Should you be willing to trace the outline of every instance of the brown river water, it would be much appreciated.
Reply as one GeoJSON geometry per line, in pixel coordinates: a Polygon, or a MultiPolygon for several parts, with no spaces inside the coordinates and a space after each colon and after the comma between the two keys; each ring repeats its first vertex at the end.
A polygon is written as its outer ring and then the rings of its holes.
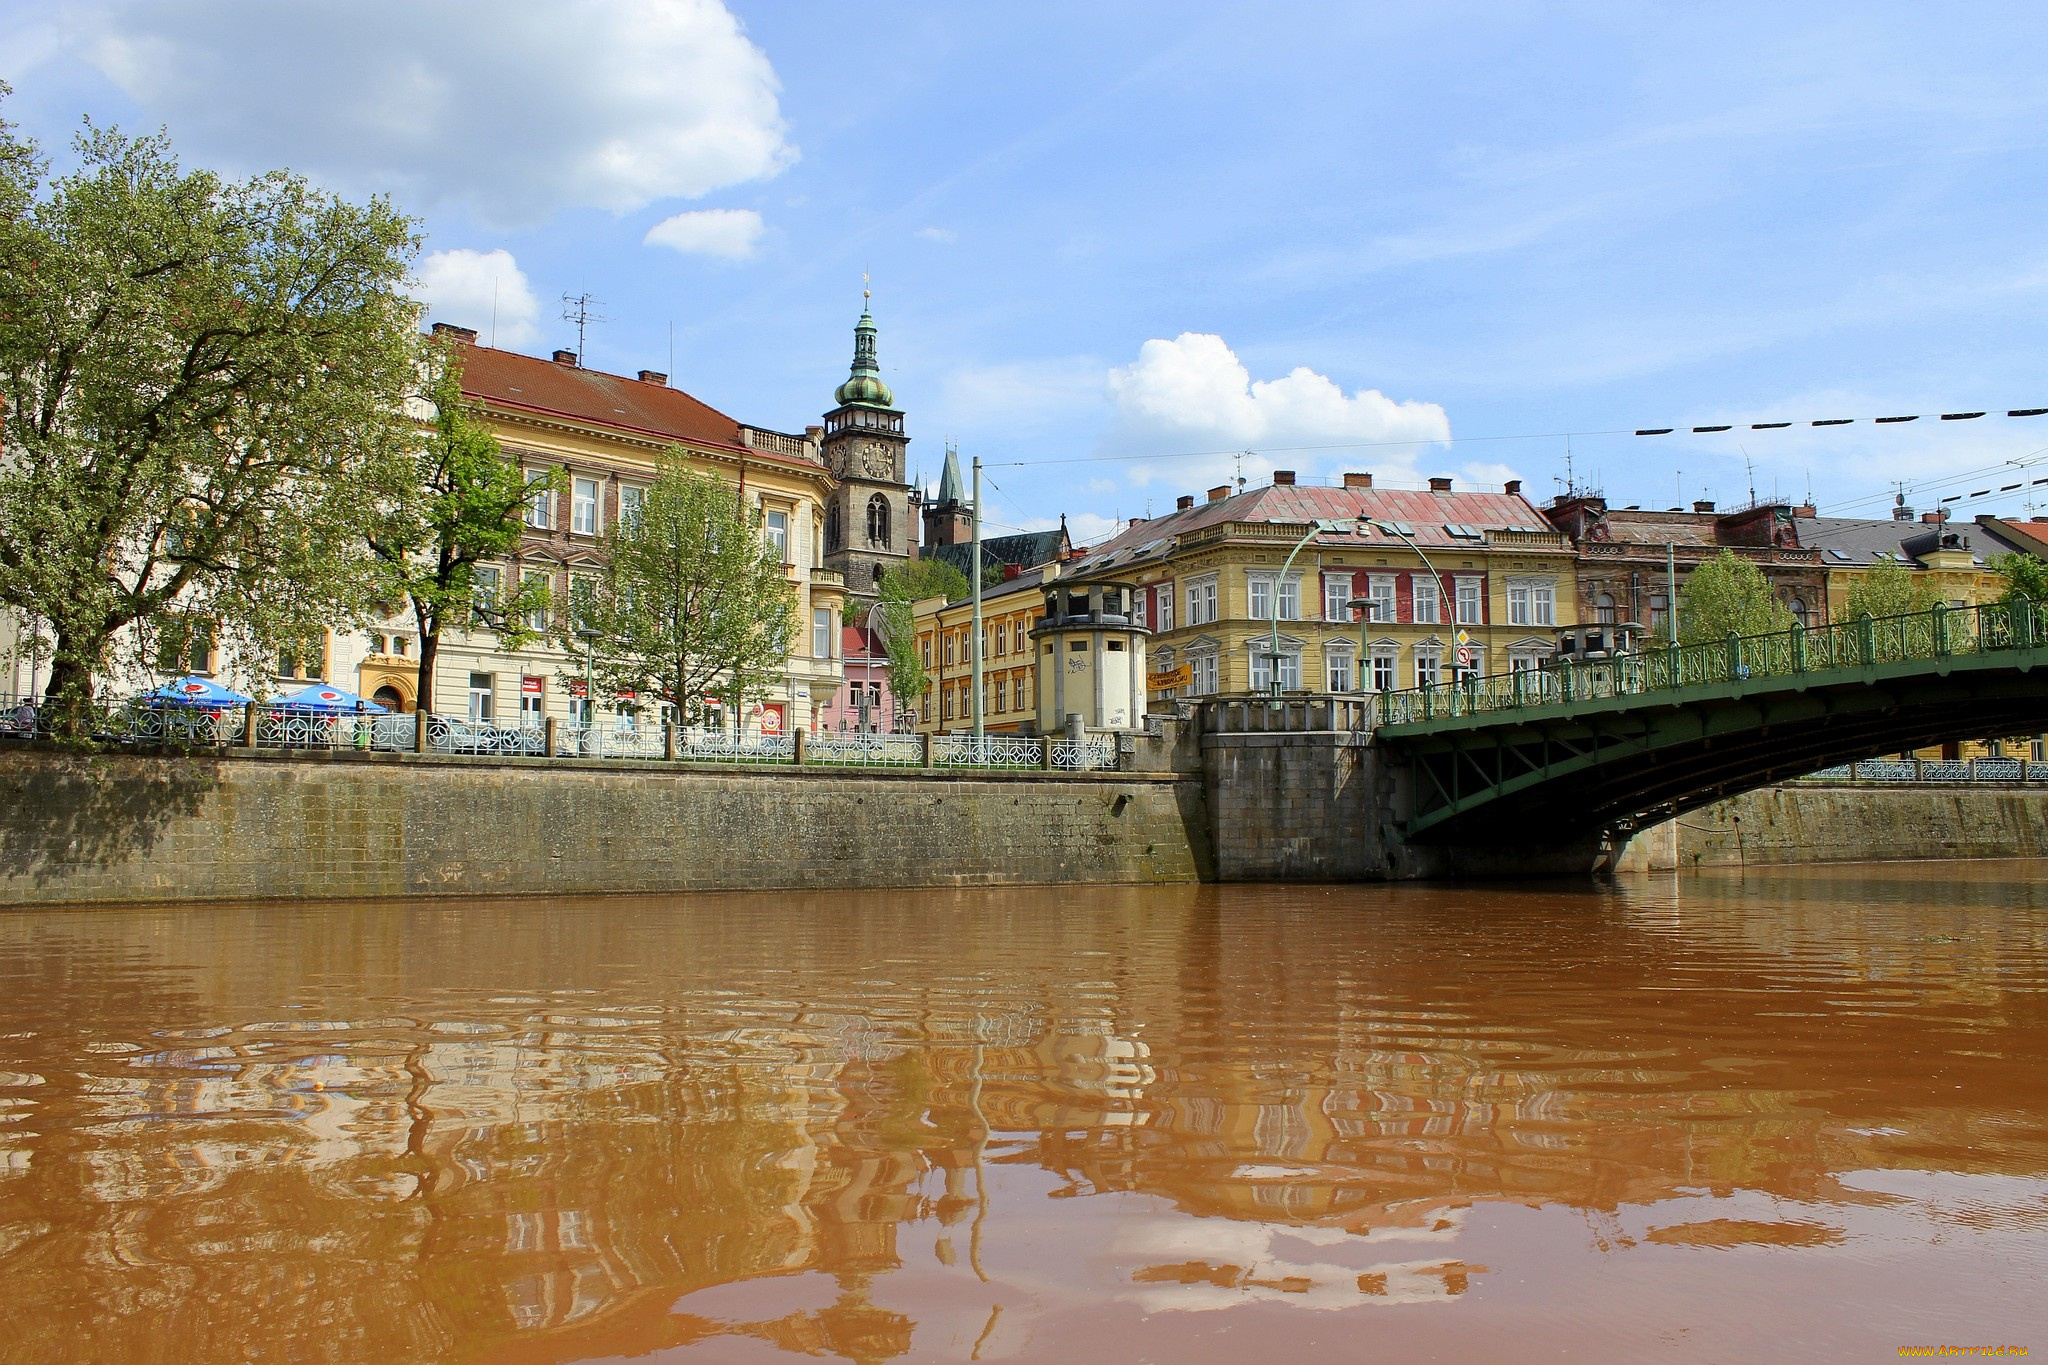
{"type": "Polygon", "coordinates": [[[1256,1361],[1880,1361],[1911,1345],[2021,1345],[2048,1354],[2048,865],[1991,861],[1649,878],[1609,886],[1092,888],[0,912],[0,1361],[1256,1361]]]}

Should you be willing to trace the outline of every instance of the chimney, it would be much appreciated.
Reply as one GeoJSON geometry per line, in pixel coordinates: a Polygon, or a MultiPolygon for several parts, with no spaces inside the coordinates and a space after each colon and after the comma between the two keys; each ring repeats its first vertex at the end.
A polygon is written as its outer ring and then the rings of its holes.
{"type": "Polygon", "coordinates": [[[1134,528],[1140,525],[1145,519],[1142,517],[1133,516],[1128,519],[1128,527],[1134,528]]]}
{"type": "Polygon", "coordinates": [[[1946,519],[1942,511],[1931,511],[1920,514],[1921,523],[1938,525],[1946,519]]]}
{"type": "Polygon", "coordinates": [[[1176,511],[1190,510],[1194,504],[1194,499],[1192,495],[1182,495],[1177,498],[1176,503],[1176,511]]]}
{"type": "Polygon", "coordinates": [[[1452,479],[1448,477],[1431,477],[1429,481],[1430,491],[1437,493],[1448,493],[1452,491],[1452,479]]]}
{"type": "Polygon", "coordinates": [[[1272,485],[1276,487],[1283,486],[1293,486],[1296,481],[1295,471],[1289,470],[1275,470],[1272,475],[1272,485]]]}
{"type": "Polygon", "coordinates": [[[1003,563],[1002,568],[1003,581],[1007,582],[1013,580],[1021,574],[1021,566],[1010,563],[1003,563]]]}
{"type": "Polygon", "coordinates": [[[1504,486],[1504,493],[1508,496],[1519,496],[1522,485],[1522,480],[1507,480],[1504,486]]]}
{"type": "Polygon", "coordinates": [[[668,382],[668,376],[664,373],[646,369],[641,369],[637,376],[640,381],[666,387],[668,382]]]}
{"type": "Polygon", "coordinates": [[[1371,473],[1347,472],[1343,476],[1343,487],[1350,489],[1370,489],[1373,485],[1371,473]]]}
{"type": "Polygon", "coordinates": [[[1796,517],[1813,518],[1817,516],[1817,509],[1812,503],[1806,503],[1794,508],[1792,513],[1796,517]]]}
{"type": "Polygon", "coordinates": [[[564,349],[557,349],[552,354],[552,358],[555,363],[574,368],[578,365],[578,357],[576,352],[564,349]]]}
{"type": "Polygon", "coordinates": [[[1692,503],[1692,509],[1694,513],[1711,513],[1715,511],[1715,503],[1711,500],[1697,500],[1692,503]]]}
{"type": "Polygon", "coordinates": [[[478,335],[477,330],[443,322],[438,322],[432,325],[432,335],[445,337],[469,344],[475,344],[478,335]]]}
{"type": "Polygon", "coordinates": [[[1230,495],[1230,486],[1226,484],[1213,487],[1207,492],[1207,501],[1212,502],[1223,500],[1230,495]]]}

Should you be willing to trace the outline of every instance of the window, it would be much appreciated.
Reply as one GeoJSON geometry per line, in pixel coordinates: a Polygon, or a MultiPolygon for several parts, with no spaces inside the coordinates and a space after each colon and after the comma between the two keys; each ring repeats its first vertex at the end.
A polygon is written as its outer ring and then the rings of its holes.
{"type": "Polygon", "coordinates": [[[1525,650],[1520,652],[1511,652],[1509,658],[1509,672],[1514,673],[1526,673],[1535,671],[1540,668],[1543,656],[1532,651],[1525,650]]]}
{"type": "Polygon", "coordinates": [[[493,719],[493,675],[485,672],[473,672],[468,675],[468,715],[471,722],[488,723],[493,719]]]}
{"type": "Polygon", "coordinates": [[[1142,588],[1133,593],[1133,623],[1140,627],[1149,627],[1147,613],[1150,602],[1151,594],[1142,588]]]}
{"type": "Polygon", "coordinates": [[[839,505],[835,502],[828,508],[825,532],[826,550],[835,551],[840,548],[843,541],[842,522],[842,514],[839,505]]]}
{"type": "Polygon", "coordinates": [[[530,729],[543,729],[545,722],[545,679],[540,677],[522,676],[518,719],[522,727],[530,729]]]}
{"type": "Polygon", "coordinates": [[[1430,686],[1441,682],[1441,649],[1437,647],[1418,647],[1415,651],[1415,685],[1420,686],[1430,686]]]}
{"type": "Polygon", "coordinates": [[[948,666],[957,664],[958,636],[950,632],[946,635],[945,644],[945,661],[948,666]]]}
{"type": "Polygon", "coordinates": [[[1652,634],[1668,638],[1670,634],[1668,622],[1668,603],[1664,593],[1655,593],[1650,598],[1650,624],[1652,634]]]}
{"type": "Polygon", "coordinates": [[[764,513],[764,534],[778,561],[789,564],[789,513],[784,510],[771,509],[764,513]]]}
{"type": "Polygon", "coordinates": [[[1457,624],[1477,624],[1483,620],[1482,581],[1477,578],[1460,576],[1454,579],[1456,618],[1457,624]]]}
{"type": "Polygon", "coordinates": [[[549,615],[546,598],[551,575],[546,570],[525,570],[521,576],[522,589],[530,592],[539,600],[527,610],[526,619],[527,628],[534,631],[545,631],[549,624],[549,615]]]}
{"type": "Polygon", "coordinates": [[[1797,624],[1803,628],[1809,626],[1809,608],[1803,598],[1794,596],[1788,604],[1789,608],[1797,624]]]}
{"type": "Polygon", "coordinates": [[[1342,651],[1332,649],[1326,653],[1326,689],[1334,694],[1353,690],[1353,656],[1348,650],[1342,651]]]}
{"type": "Polygon", "coordinates": [[[1187,689],[1189,695],[1204,695],[1217,693],[1219,686],[1219,655],[1212,650],[1195,653],[1190,653],[1188,657],[1191,679],[1187,689]]]}
{"type": "Polygon", "coordinates": [[[1440,622],[1440,594],[1437,582],[1433,576],[1419,574],[1410,576],[1413,596],[1412,619],[1416,624],[1435,624],[1440,622]]]}
{"type": "MultiPolygon", "coordinates": [[[[1555,624],[1555,584],[1552,580],[1535,579],[1521,580],[1509,579],[1507,586],[1508,621],[1510,625],[1535,626],[1550,626],[1555,624]]],[[[1607,602],[1611,613],[1613,602],[1610,596],[1607,602]]],[[[1613,620],[1611,614],[1605,620],[1613,620]]]]}
{"type": "Polygon", "coordinates": [[[1155,595],[1155,603],[1157,619],[1156,630],[1163,633],[1174,629],[1174,600],[1173,585],[1169,583],[1158,586],[1155,595]]]}
{"type": "MultiPolygon", "coordinates": [[[[1612,594],[1603,592],[1596,596],[1593,604],[1595,621],[1599,623],[1613,623],[1617,621],[1617,607],[1616,600],[1612,594]]],[[[1510,611],[1512,621],[1512,600],[1511,598],[1510,611]]]]}
{"type": "Polygon", "coordinates": [[[477,566],[472,575],[472,614],[482,620],[478,623],[487,624],[500,599],[502,590],[502,571],[495,566],[477,566]]]}
{"type": "Polygon", "coordinates": [[[1278,620],[1300,620],[1299,576],[1290,576],[1284,580],[1277,580],[1271,573],[1248,576],[1249,600],[1249,615],[1254,620],[1273,620],[1277,592],[1278,620]]]}
{"type": "Polygon", "coordinates": [[[1007,708],[1007,678],[998,678],[994,684],[994,712],[1004,712],[1007,708]]]}
{"type": "Polygon", "coordinates": [[[634,486],[621,486],[619,490],[619,520],[622,527],[629,530],[638,530],[643,523],[646,489],[634,486]]]}
{"type": "Polygon", "coordinates": [[[549,477],[546,471],[526,471],[526,483],[531,491],[524,520],[529,527],[542,530],[551,529],[553,523],[552,508],[553,498],[552,491],[544,486],[549,477]]]}
{"type": "MultiPolygon", "coordinates": [[[[1253,641],[1252,646],[1251,688],[1254,693],[1270,693],[1273,687],[1273,666],[1275,661],[1269,641],[1253,641]]],[[[1300,657],[1298,652],[1291,652],[1284,643],[1278,659],[1279,671],[1279,689],[1283,692],[1300,690],[1300,657]]]]}
{"type": "Polygon", "coordinates": [[[948,720],[955,718],[956,713],[957,694],[955,688],[949,685],[944,691],[944,718],[948,720]]]}
{"type": "Polygon", "coordinates": [[[596,598],[596,580],[588,575],[575,575],[571,577],[570,592],[570,614],[572,628],[578,632],[593,630],[591,614],[596,598]]]}
{"type": "Polygon", "coordinates": [[[832,657],[831,638],[834,612],[829,608],[814,608],[813,621],[812,656],[817,659],[828,659],[832,657]]]}
{"type": "Polygon", "coordinates": [[[932,638],[928,635],[920,638],[921,667],[928,671],[932,666],[932,638]]]}
{"type": "Polygon", "coordinates": [[[1389,574],[1368,576],[1368,588],[1366,599],[1369,603],[1365,618],[1368,622],[1391,623],[1397,620],[1396,588],[1396,576],[1389,574]]]}
{"type": "Polygon", "coordinates": [[[871,546],[886,548],[891,545],[891,512],[886,498],[879,493],[870,498],[867,508],[867,535],[871,546]]]}
{"type": "Polygon", "coordinates": [[[1218,619],[1217,580],[1212,576],[1205,579],[1189,583],[1186,590],[1187,600],[1186,625],[1195,626],[1212,623],[1218,619]]]}
{"type": "Polygon", "coordinates": [[[1300,598],[1300,581],[1298,576],[1291,576],[1279,582],[1278,592],[1280,619],[1287,620],[1297,620],[1301,619],[1300,598]]]}
{"type": "Polygon", "coordinates": [[[322,633],[295,644],[288,643],[280,648],[277,659],[277,677],[313,680],[321,676],[325,665],[325,641],[322,633]]]}
{"type": "Polygon", "coordinates": [[[157,665],[158,671],[175,674],[203,674],[210,670],[213,642],[211,628],[203,622],[185,622],[175,621],[167,624],[159,639],[157,665]]]}
{"type": "Polygon", "coordinates": [[[1252,578],[1249,583],[1249,616],[1255,620],[1271,620],[1273,615],[1272,594],[1272,580],[1266,577],[1252,578]]]}
{"type": "Polygon", "coordinates": [[[1324,577],[1324,619],[1333,622],[1344,622],[1351,620],[1350,611],[1346,604],[1352,599],[1353,575],[1346,574],[1329,574],[1324,577]]]}
{"type": "Polygon", "coordinates": [[[1392,691],[1396,685],[1397,649],[1387,647],[1374,647],[1371,659],[1372,676],[1371,684],[1374,691],[1392,691]]]}
{"type": "Polygon", "coordinates": [[[597,479],[579,477],[572,480],[572,533],[594,536],[597,530],[599,495],[599,484],[597,479]]]}

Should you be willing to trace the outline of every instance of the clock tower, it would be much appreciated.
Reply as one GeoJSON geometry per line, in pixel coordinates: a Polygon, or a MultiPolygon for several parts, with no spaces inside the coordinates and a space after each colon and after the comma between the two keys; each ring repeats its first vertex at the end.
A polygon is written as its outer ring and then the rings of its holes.
{"type": "Polygon", "coordinates": [[[850,376],[836,391],[837,407],[826,414],[822,451],[826,466],[839,480],[826,509],[824,564],[844,574],[848,597],[867,607],[876,600],[883,576],[915,556],[916,532],[905,473],[907,443],[902,412],[894,407],[893,393],[880,377],[876,356],[876,329],[863,293],[864,308],[855,330],[855,351],[850,376]]]}

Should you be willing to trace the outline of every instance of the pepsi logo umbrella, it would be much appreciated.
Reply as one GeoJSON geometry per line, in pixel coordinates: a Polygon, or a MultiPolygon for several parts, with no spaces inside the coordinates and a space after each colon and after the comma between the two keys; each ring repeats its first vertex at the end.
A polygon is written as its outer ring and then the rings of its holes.
{"type": "Polygon", "coordinates": [[[240,706],[252,701],[252,697],[221,685],[211,680],[194,676],[184,676],[142,694],[136,699],[143,705],[155,708],[178,707],[213,710],[240,706]]]}
{"type": "Polygon", "coordinates": [[[378,714],[386,712],[387,708],[345,688],[322,682],[316,682],[298,691],[273,698],[270,705],[279,710],[325,714],[355,713],[378,714]]]}

